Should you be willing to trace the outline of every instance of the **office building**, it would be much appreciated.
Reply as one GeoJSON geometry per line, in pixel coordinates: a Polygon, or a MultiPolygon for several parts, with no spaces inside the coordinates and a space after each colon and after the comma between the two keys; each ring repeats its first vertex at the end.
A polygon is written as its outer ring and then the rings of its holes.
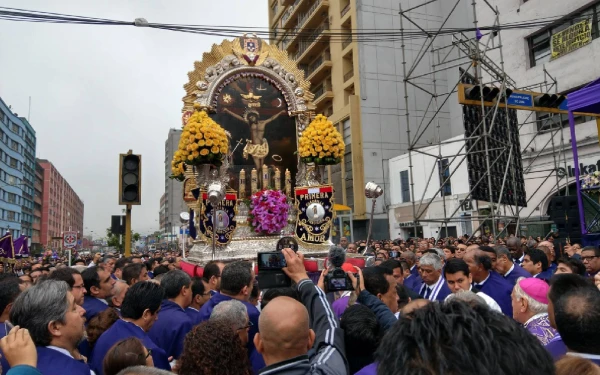
{"type": "Polygon", "coordinates": [[[161,231],[165,230],[165,221],[166,213],[165,208],[166,194],[163,194],[160,199],[159,220],[158,218],[159,223],[159,227],[161,231]]]}
{"type": "MultiPolygon", "coordinates": [[[[181,129],[170,129],[165,144],[165,189],[164,210],[162,210],[163,224],[160,229],[170,238],[174,238],[179,235],[180,221],[179,217],[181,212],[187,212],[188,209],[183,200],[183,182],[169,178],[172,174],[171,167],[171,163],[173,159],[174,152],[178,149],[179,142],[182,131],[181,129]]],[[[163,207],[163,201],[161,198],[161,207],[163,207]]]]}
{"type": "Polygon", "coordinates": [[[33,224],[35,220],[34,212],[35,206],[34,198],[35,198],[36,143],[36,135],[35,131],[26,118],[20,118],[23,125],[22,131],[23,147],[23,153],[24,159],[23,166],[22,205],[22,233],[32,240],[33,234],[33,224]]]}
{"type": "Polygon", "coordinates": [[[35,191],[34,196],[34,203],[32,233],[32,251],[37,252],[42,249],[41,232],[42,210],[43,189],[44,179],[44,170],[36,160],[35,165],[35,180],[34,187],[35,191]]]}
{"type": "Polygon", "coordinates": [[[83,236],[83,228],[84,206],[83,202],[67,181],[63,177],[53,164],[49,161],[44,159],[37,159],[38,163],[43,170],[43,183],[41,233],[41,245],[57,249],[62,246],[62,237],[65,231],[73,231],[77,232],[79,236],[83,236]]]}
{"type": "MultiPolygon", "coordinates": [[[[410,85],[407,94],[410,98],[407,109],[404,90],[402,43],[399,37],[360,36],[359,31],[397,32],[400,27],[400,2],[406,8],[410,6],[405,1],[327,0],[268,0],[271,41],[290,54],[305,72],[312,85],[311,91],[315,94],[314,103],[317,113],[325,114],[338,128],[346,143],[346,154],[341,164],[330,168],[329,176],[336,192],[336,202],[352,207],[354,218],[354,238],[366,238],[371,203],[363,194],[365,183],[372,180],[384,188],[384,195],[377,202],[374,213],[373,238],[389,238],[388,218],[390,178],[387,174],[389,160],[407,151],[407,110],[412,124],[436,112],[430,104],[430,96],[410,85]]],[[[439,139],[444,140],[464,133],[459,113],[445,104],[439,108],[440,120],[439,132],[434,126],[424,130],[419,146],[426,146],[439,139]],[[451,121],[455,116],[460,120],[451,121]]],[[[438,1],[419,10],[419,17],[428,22],[430,29],[440,28],[453,3],[438,1]]],[[[463,27],[471,21],[472,9],[464,2],[443,27],[463,27]]],[[[434,84],[447,89],[457,83],[459,74],[457,69],[438,74],[434,84]]],[[[406,42],[408,68],[416,60],[423,42],[410,40],[406,42]]],[[[428,52],[417,66],[414,76],[420,74],[422,66],[433,64],[433,56],[428,52]]],[[[423,77],[419,83],[424,86],[433,86],[434,77],[423,77]]],[[[412,32],[419,31],[414,25],[405,21],[404,28],[412,32]]],[[[434,45],[449,43],[449,37],[440,37],[434,45]]]]}
{"type": "Polygon", "coordinates": [[[25,171],[25,165],[27,161],[25,156],[26,152],[35,154],[35,134],[25,119],[19,116],[0,98],[0,178],[0,232],[3,234],[10,231],[15,239],[23,234],[31,235],[31,227],[33,219],[33,178],[29,170],[25,171]],[[33,144],[31,140],[31,134],[33,134],[33,144]],[[29,142],[25,142],[25,138],[29,138],[29,142]]]}

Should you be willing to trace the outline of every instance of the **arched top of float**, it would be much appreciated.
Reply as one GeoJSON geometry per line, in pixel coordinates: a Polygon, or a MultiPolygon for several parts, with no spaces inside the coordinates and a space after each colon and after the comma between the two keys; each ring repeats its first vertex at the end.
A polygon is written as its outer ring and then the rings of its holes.
{"type": "Polygon", "coordinates": [[[224,86],[238,77],[251,76],[260,77],[272,83],[282,92],[286,102],[290,116],[309,113],[315,109],[312,103],[314,96],[310,91],[310,82],[305,79],[304,73],[288,55],[286,51],[279,50],[276,45],[271,45],[254,34],[246,34],[233,40],[225,40],[219,45],[213,45],[211,51],[203,54],[203,60],[194,62],[194,70],[188,73],[189,80],[184,86],[186,94],[183,98],[183,112],[193,111],[195,103],[211,112],[216,110],[216,104],[220,93],[224,86]]]}

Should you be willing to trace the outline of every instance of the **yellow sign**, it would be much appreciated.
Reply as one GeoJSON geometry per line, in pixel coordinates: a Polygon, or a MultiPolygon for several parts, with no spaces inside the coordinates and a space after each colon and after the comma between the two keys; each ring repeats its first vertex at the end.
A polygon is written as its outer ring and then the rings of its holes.
{"type": "Polygon", "coordinates": [[[552,35],[551,42],[551,60],[555,59],[572,52],[577,49],[592,42],[592,20],[588,19],[577,23],[557,33],[552,35]]]}

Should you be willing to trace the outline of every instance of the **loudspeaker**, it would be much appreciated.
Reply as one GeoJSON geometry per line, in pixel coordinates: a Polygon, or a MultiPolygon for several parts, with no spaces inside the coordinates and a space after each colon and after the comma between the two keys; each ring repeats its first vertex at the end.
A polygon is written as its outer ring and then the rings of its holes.
{"type": "MultiPolygon", "coordinates": [[[[495,203],[501,203],[509,205],[527,206],[520,145],[517,114],[516,110],[500,108],[496,112],[494,107],[486,107],[483,111],[480,106],[463,105],[463,120],[465,131],[467,162],[470,189],[473,191],[472,195],[473,199],[495,203]],[[487,156],[485,150],[485,137],[487,137],[487,156]],[[512,146],[512,157],[509,162],[510,147],[512,146]],[[504,175],[508,165],[508,171],[506,181],[504,175]],[[490,130],[488,135],[486,136],[486,129],[490,130]],[[488,177],[488,163],[490,176],[488,177]],[[485,119],[485,124],[481,122],[485,119]]],[[[478,84],[477,79],[460,68],[460,72],[463,77],[462,83],[471,84],[478,84]]]]}

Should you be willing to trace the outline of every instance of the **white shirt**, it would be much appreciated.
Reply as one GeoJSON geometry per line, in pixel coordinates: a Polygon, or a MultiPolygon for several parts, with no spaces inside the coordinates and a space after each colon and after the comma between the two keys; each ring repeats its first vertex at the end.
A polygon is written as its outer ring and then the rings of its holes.
{"type": "MultiPolygon", "coordinates": [[[[445,281],[444,278],[440,276],[438,280],[435,284],[431,285],[423,284],[423,288],[424,287],[430,290],[429,296],[426,298],[431,301],[435,301],[445,281]]],[[[419,290],[423,292],[424,289],[419,290]]]]}
{"type": "Polygon", "coordinates": [[[506,277],[514,270],[515,264],[513,263],[511,267],[503,276],[506,277]]]}
{"type": "Polygon", "coordinates": [[[491,275],[491,273],[492,272],[488,273],[488,277],[482,281],[478,283],[479,282],[474,282],[474,284],[476,284],[479,288],[482,287],[489,278],[491,275]]]}
{"type": "MultiPolygon", "coordinates": [[[[54,346],[47,346],[48,349],[51,349],[61,353],[73,359],[75,358],[70,354],[70,352],[69,351],[63,348],[58,347],[54,346]]],[[[94,371],[90,369],[90,373],[91,375],[95,375],[94,371]]]]}

